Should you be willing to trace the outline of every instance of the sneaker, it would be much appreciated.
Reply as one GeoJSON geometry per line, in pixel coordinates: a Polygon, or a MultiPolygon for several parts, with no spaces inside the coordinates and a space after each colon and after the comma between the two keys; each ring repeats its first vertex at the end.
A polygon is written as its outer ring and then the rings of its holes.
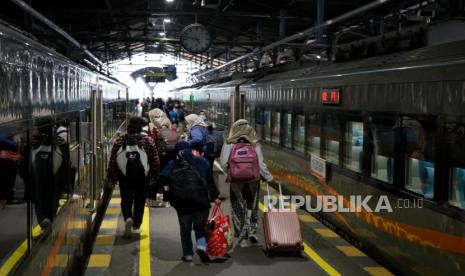
{"type": "Polygon", "coordinates": [[[251,244],[256,244],[258,243],[258,239],[257,236],[253,235],[252,234],[249,238],[251,244]]]}
{"type": "Polygon", "coordinates": [[[191,255],[186,255],[181,257],[182,261],[187,262],[192,262],[193,260],[193,256],[191,255]]]}
{"type": "Polygon", "coordinates": [[[133,228],[132,231],[133,234],[140,234],[141,233],[141,229],[139,228],[133,228]]]}
{"type": "Polygon", "coordinates": [[[250,245],[247,239],[243,239],[239,242],[239,246],[243,248],[249,247],[250,245]]]}
{"type": "Polygon", "coordinates": [[[201,260],[202,263],[206,263],[210,262],[210,259],[206,251],[205,250],[197,249],[196,252],[199,256],[201,260]]]}
{"type": "Polygon", "coordinates": [[[132,236],[132,228],[133,222],[132,218],[128,218],[125,222],[125,226],[124,235],[125,238],[131,238],[132,236]]]}

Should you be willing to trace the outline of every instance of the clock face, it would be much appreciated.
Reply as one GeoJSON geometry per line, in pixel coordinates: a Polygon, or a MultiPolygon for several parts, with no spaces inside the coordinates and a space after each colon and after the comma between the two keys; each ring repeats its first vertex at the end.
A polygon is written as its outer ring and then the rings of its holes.
{"type": "Polygon", "coordinates": [[[206,27],[200,24],[191,24],[183,29],[181,33],[180,40],[181,45],[188,51],[195,54],[202,53],[209,49],[212,40],[209,32],[206,27]]]}

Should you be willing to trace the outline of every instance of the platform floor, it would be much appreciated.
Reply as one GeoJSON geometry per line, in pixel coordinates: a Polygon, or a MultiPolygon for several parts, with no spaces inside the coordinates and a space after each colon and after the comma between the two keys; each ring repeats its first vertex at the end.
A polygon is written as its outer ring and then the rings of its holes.
{"type": "MultiPolygon", "coordinates": [[[[124,225],[120,209],[119,192],[116,188],[97,237],[93,251],[88,264],[86,275],[187,275],[191,276],[200,275],[204,276],[212,275],[306,275],[392,275],[388,271],[319,222],[312,216],[298,209],[305,246],[303,257],[266,257],[263,251],[263,233],[259,231],[260,245],[245,248],[235,247],[229,259],[223,260],[218,260],[208,264],[202,264],[197,255],[192,263],[185,263],[181,261],[181,247],[176,213],[173,208],[146,208],[141,234],[129,239],[122,238],[124,225]]],[[[230,212],[229,201],[225,200],[222,205],[226,213],[230,212]]],[[[263,212],[263,204],[259,205],[263,212]]]]}

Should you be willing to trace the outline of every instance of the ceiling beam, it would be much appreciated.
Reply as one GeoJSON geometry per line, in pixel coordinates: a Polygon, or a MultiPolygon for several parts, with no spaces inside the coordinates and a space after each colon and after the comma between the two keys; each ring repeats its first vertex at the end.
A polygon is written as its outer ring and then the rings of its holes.
{"type": "MultiPolygon", "coordinates": [[[[115,36],[106,37],[96,36],[86,36],[82,35],[78,37],[82,41],[87,43],[92,42],[96,43],[99,42],[118,42],[125,43],[123,42],[136,43],[155,43],[155,42],[171,44],[178,44],[180,43],[179,39],[171,38],[161,38],[137,37],[115,36]]],[[[215,40],[211,43],[214,45],[220,45],[243,46],[262,46],[267,44],[266,40],[262,42],[252,41],[242,41],[240,40],[226,41],[215,40]]]]}
{"type": "MultiPolygon", "coordinates": [[[[108,9],[74,9],[72,10],[61,10],[68,16],[106,16],[110,17],[115,16],[119,18],[124,17],[149,17],[180,16],[204,16],[209,17],[216,16],[217,12],[213,10],[211,11],[203,9],[198,9],[189,11],[177,10],[152,9],[134,10],[113,9],[111,13],[108,9]]],[[[227,11],[220,16],[223,18],[250,18],[256,20],[269,20],[278,21],[282,18],[278,13],[274,14],[258,13],[253,13],[246,11],[227,11]]],[[[284,16],[284,20],[297,21],[301,21],[307,23],[313,22],[309,19],[311,18],[292,16],[284,16]]]]}

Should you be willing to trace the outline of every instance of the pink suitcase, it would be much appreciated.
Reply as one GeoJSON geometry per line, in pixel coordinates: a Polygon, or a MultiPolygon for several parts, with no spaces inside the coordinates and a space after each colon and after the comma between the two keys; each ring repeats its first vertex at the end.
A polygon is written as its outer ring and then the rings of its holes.
{"type": "MultiPolygon", "coordinates": [[[[294,211],[286,211],[272,210],[268,207],[268,211],[264,213],[263,225],[264,231],[266,251],[267,255],[271,256],[276,253],[283,252],[295,253],[296,255],[300,255],[303,248],[303,244],[298,214],[294,211]]],[[[281,187],[279,184],[280,196],[281,194],[281,187]]],[[[283,206],[280,199],[280,206],[283,206]]]]}

